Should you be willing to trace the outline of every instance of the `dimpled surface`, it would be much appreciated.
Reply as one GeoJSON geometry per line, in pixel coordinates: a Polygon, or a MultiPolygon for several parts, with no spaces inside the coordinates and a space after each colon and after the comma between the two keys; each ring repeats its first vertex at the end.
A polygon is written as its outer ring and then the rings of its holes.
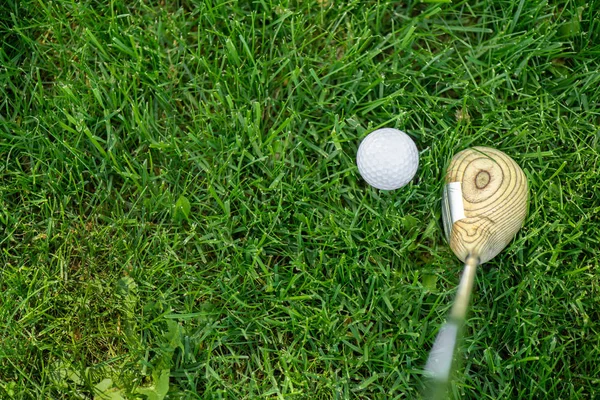
{"type": "Polygon", "coordinates": [[[391,128],[383,128],[370,133],[360,144],[357,154],[357,163],[360,174],[367,183],[376,188],[383,190],[394,190],[407,184],[414,176],[418,168],[419,158],[417,147],[411,138],[405,133],[399,130],[391,128]]]}

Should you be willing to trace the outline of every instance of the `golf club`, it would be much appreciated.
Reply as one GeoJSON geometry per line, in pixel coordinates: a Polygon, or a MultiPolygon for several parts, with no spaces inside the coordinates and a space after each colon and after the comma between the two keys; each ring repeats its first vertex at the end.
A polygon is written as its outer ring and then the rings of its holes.
{"type": "Polygon", "coordinates": [[[437,399],[445,398],[452,371],[454,354],[461,335],[467,312],[477,267],[493,258],[503,250],[514,237],[524,222],[528,206],[528,187],[525,175],[519,166],[506,154],[498,150],[485,147],[474,147],[460,152],[454,156],[447,170],[443,195],[442,217],[446,237],[453,252],[465,265],[454,302],[447,321],[439,331],[428,358],[425,369],[430,381],[426,397],[437,399]]]}

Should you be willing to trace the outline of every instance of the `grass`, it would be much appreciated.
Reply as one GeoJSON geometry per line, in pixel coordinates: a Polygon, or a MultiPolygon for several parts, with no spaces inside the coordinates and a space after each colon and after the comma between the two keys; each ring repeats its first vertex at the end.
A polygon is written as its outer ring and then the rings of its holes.
{"type": "Polygon", "coordinates": [[[599,264],[600,160],[600,26],[597,2],[457,1],[453,3],[341,2],[258,2],[74,0],[48,2],[7,0],[0,8],[0,248],[3,267],[0,271],[0,397],[9,399],[145,398],[416,398],[422,390],[422,369],[434,338],[447,313],[462,268],[443,240],[440,205],[443,171],[454,153],[472,145],[489,145],[507,152],[524,168],[530,184],[530,211],[523,230],[502,254],[479,271],[467,331],[462,369],[451,388],[453,397],[480,399],[594,399],[600,386],[600,268],[599,264]],[[403,129],[415,139],[422,157],[416,181],[395,192],[380,192],[364,184],[353,162],[360,139],[383,125],[403,129]]]}

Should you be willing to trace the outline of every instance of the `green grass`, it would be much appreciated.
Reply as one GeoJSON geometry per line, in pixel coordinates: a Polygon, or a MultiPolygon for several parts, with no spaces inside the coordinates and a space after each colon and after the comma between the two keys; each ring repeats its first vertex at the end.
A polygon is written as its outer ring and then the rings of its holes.
{"type": "Polygon", "coordinates": [[[422,390],[424,362],[452,301],[461,268],[442,237],[440,205],[443,171],[454,153],[472,145],[489,145],[507,152],[524,168],[530,184],[530,213],[517,238],[502,254],[479,271],[463,348],[464,362],[452,389],[453,395],[471,399],[591,399],[600,388],[600,266],[598,254],[600,205],[600,23],[598,2],[458,1],[452,3],[235,1],[222,4],[208,0],[152,1],[97,0],[7,1],[0,8],[0,286],[0,399],[134,398],[173,398],[416,398],[422,390]],[[396,192],[380,192],[364,184],[353,162],[360,139],[383,125],[403,129],[416,140],[421,158],[417,180],[396,192]]]}

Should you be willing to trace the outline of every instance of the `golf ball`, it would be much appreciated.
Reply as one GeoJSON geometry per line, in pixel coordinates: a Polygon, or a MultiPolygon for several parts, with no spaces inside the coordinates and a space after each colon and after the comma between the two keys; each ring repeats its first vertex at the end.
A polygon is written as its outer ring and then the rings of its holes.
{"type": "Polygon", "coordinates": [[[405,133],[399,130],[391,128],[383,128],[370,133],[360,144],[357,154],[357,164],[360,174],[366,182],[377,189],[386,190],[392,190],[400,188],[412,180],[418,168],[419,159],[418,150],[413,140],[405,133]]]}

